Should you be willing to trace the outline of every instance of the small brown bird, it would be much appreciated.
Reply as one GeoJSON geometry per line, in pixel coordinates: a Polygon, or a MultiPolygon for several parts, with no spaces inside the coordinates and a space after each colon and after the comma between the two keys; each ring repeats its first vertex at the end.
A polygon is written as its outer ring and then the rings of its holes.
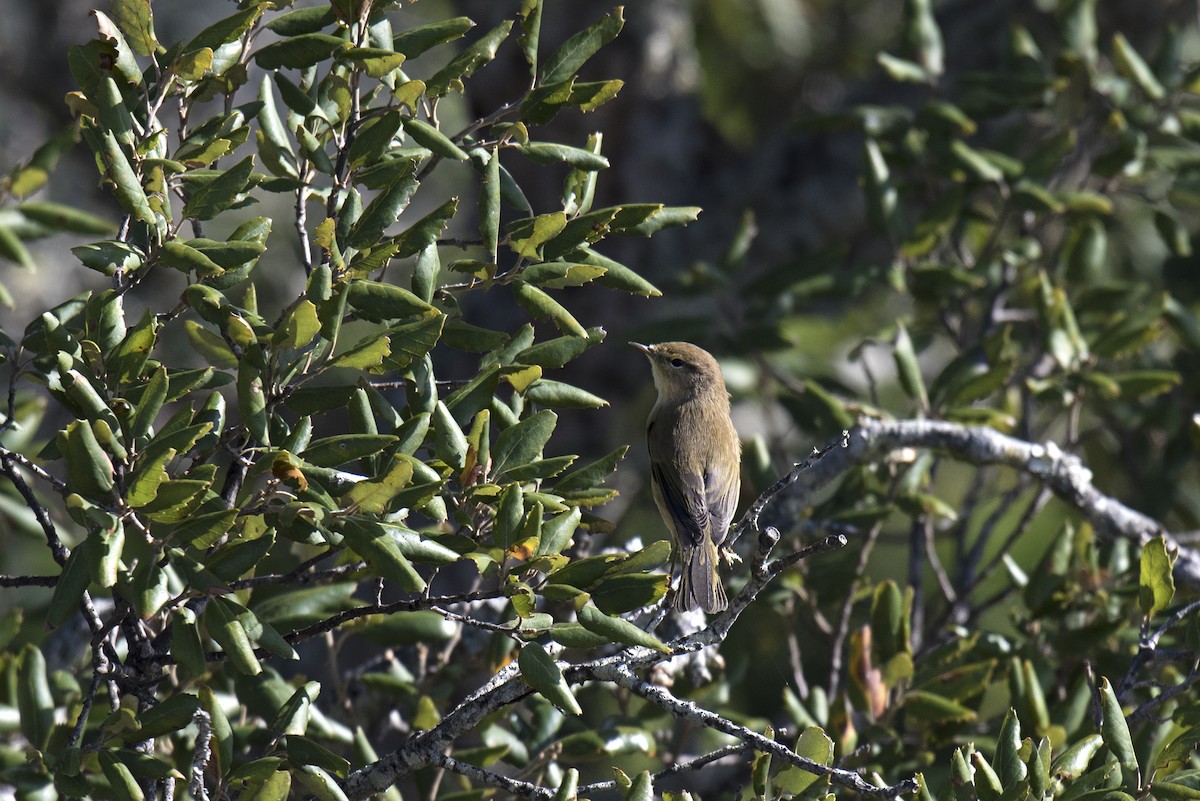
{"type": "Polygon", "coordinates": [[[724,543],[736,508],[740,487],[740,441],[731,421],[728,393],[717,361],[705,350],[686,342],[669,342],[652,345],[632,344],[644,352],[650,361],[658,398],[648,418],[647,431],[653,498],[677,545],[681,566],[680,586],[673,603],[678,610],[702,609],[708,613],[723,611],[728,602],[717,571],[719,547],[724,543]]]}

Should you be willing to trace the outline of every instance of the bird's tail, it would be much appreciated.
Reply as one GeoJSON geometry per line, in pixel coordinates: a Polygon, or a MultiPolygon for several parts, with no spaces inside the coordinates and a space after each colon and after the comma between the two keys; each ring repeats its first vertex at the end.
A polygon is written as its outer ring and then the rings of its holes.
{"type": "Polygon", "coordinates": [[[705,538],[704,542],[697,546],[682,548],[682,565],[680,587],[674,601],[675,610],[684,611],[699,608],[710,614],[725,610],[729,604],[717,571],[718,557],[718,549],[711,539],[705,538]]]}

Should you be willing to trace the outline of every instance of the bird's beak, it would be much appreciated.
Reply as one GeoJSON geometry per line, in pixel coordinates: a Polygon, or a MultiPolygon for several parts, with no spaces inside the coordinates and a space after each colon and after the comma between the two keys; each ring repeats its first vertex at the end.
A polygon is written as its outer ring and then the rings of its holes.
{"type": "Polygon", "coordinates": [[[650,346],[641,343],[635,342],[630,342],[629,344],[634,347],[640,350],[644,353],[650,355],[652,351],[650,346]]]}

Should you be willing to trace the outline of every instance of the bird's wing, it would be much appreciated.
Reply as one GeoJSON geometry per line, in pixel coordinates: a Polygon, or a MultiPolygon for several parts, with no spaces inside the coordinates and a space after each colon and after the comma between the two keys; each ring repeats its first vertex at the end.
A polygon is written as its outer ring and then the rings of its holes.
{"type": "Polygon", "coordinates": [[[662,501],[660,506],[673,522],[676,534],[683,544],[699,545],[704,541],[706,528],[709,524],[709,511],[706,504],[704,488],[699,475],[680,475],[677,471],[666,469],[662,462],[652,462],[651,466],[655,485],[661,489],[662,501]]]}
{"type": "Polygon", "coordinates": [[[740,491],[740,476],[737,471],[731,471],[715,466],[710,466],[705,475],[705,499],[714,543],[719,546],[724,542],[735,513],[740,491]]]}

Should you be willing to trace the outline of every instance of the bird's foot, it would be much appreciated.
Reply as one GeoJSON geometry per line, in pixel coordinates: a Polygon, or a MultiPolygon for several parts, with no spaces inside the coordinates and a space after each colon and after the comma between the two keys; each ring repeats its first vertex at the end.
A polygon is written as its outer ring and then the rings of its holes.
{"type": "Polygon", "coordinates": [[[731,548],[727,547],[720,547],[718,550],[719,560],[727,566],[731,566],[742,561],[741,557],[731,548]]]}

